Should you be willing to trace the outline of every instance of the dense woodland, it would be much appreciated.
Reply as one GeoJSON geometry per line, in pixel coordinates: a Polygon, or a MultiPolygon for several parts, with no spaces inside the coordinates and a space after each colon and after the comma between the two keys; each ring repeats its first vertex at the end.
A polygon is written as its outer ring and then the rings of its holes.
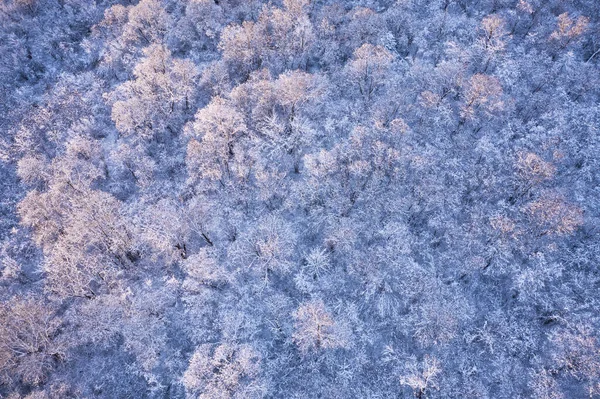
{"type": "Polygon", "coordinates": [[[83,0],[0,0],[0,398],[12,399],[115,398],[287,399],[484,398],[600,398],[600,1],[594,0],[83,0]]]}

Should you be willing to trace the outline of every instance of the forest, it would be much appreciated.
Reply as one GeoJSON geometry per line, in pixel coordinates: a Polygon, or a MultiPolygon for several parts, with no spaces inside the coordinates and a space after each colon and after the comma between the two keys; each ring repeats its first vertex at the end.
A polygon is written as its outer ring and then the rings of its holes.
{"type": "Polygon", "coordinates": [[[600,399],[600,0],[0,0],[0,399],[157,398],[238,399],[487,399],[600,399]]]}

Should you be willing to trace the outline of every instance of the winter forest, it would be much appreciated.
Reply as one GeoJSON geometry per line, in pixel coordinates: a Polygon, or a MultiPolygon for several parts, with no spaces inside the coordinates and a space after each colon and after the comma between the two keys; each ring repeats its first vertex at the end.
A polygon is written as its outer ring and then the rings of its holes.
{"type": "Polygon", "coordinates": [[[0,0],[0,399],[131,398],[271,399],[506,398],[560,399],[600,397],[600,1],[591,0],[0,0]]]}

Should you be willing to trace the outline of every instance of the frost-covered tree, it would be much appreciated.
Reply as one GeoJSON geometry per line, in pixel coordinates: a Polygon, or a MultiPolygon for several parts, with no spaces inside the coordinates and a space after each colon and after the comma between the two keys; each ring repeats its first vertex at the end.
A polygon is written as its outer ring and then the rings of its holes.
{"type": "Polygon", "coordinates": [[[196,68],[191,61],[172,58],[170,51],[164,45],[152,44],[144,50],[145,57],[133,68],[134,79],[124,83],[111,93],[112,111],[111,116],[116,125],[118,131],[127,136],[149,138],[167,134],[175,135],[177,128],[181,125],[183,116],[189,111],[194,100],[195,82],[197,74],[196,68]]]}
{"type": "Polygon", "coordinates": [[[58,337],[61,326],[61,320],[55,313],[55,309],[47,305],[43,301],[31,298],[15,297],[1,304],[0,311],[0,359],[0,375],[5,383],[9,384],[14,383],[13,378],[26,384],[36,386],[42,384],[46,379],[49,373],[65,356],[65,347],[58,337]]]}
{"type": "Polygon", "coordinates": [[[406,374],[401,377],[400,381],[402,385],[406,385],[413,389],[414,396],[419,399],[426,398],[429,391],[433,390],[438,388],[437,381],[438,376],[442,370],[439,361],[434,357],[427,355],[426,354],[421,362],[417,362],[415,358],[410,360],[407,366],[406,374]]]}
{"type": "Polygon", "coordinates": [[[205,399],[230,398],[259,398],[263,396],[263,388],[260,381],[261,355],[250,346],[242,344],[222,344],[217,346],[205,345],[197,348],[192,357],[183,378],[188,396],[205,399]]]}
{"type": "Polygon", "coordinates": [[[312,300],[300,305],[293,315],[295,320],[293,340],[296,344],[301,352],[305,354],[312,351],[319,351],[325,349],[343,347],[348,344],[344,335],[331,314],[326,308],[322,300],[312,300]]]}
{"type": "Polygon", "coordinates": [[[357,85],[358,92],[369,102],[371,101],[376,92],[386,81],[386,77],[390,70],[391,64],[393,60],[393,55],[384,47],[380,45],[374,45],[366,43],[354,51],[352,60],[348,65],[347,73],[350,81],[357,85]]]}
{"type": "Polygon", "coordinates": [[[219,181],[223,182],[231,179],[244,178],[245,172],[245,165],[239,163],[244,147],[238,144],[246,133],[247,129],[243,115],[233,107],[224,99],[216,97],[208,105],[197,112],[194,120],[186,126],[186,134],[192,138],[188,144],[186,161],[190,178],[195,179],[202,178],[212,181],[219,181]]]}

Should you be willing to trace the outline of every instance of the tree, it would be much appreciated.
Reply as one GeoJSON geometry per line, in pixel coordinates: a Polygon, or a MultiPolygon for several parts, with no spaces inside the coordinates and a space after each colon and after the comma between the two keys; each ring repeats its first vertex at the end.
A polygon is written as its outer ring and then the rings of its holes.
{"type": "Polygon", "coordinates": [[[41,187],[43,183],[47,181],[47,176],[45,176],[45,171],[47,167],[47,161],[44,157],[37,155],[27,155],[18,160],[17,167],[17,173],[22,182],[30,186],[37,187],[41,187]]]}
{"type": "Polygon", "coordinates": [[[189,110],[194,98],[195,82],[197,72],[193,63],[188,60],[173,59],[169,50],[164,45],[154,44],[144,50],[145,58],[134,67],[134,79],[124,83],[116,88],[109,96],[112,107],[111,117],[115,123],[117,130],[127,136],[134,136],[140,138],[160,137],[168,133],[172,136],[176,134],[176,129],[182,124],[182,118],[189,110]]]}
{"type": "Polygon", "coordinates": [[[575,20],[572,19],[566,11],[558,16],[557,26],[550,36],[550,40],[554,41],[559,45],[559,50],[563,50],[565,48],[571,43],[578,39],[585,32],[590,19],[584,16],[580,16],[575,20]]]}
{"type": "Polygon", "coordinates": [[[365,7],[357,6],[348,11],[346,17],[347,21],[342,27],[344,35],[337,40],[343,41],[342,37],[346,37],[348,47],[352,51],[367,43],[375,46],[380,44],[387,48],[387,50],[393,50],[384,44],[390,44],[385,42],[387,30],[384,18],[381,13],[376,12],[374,9],[365,7]]]}
{"type": "Polygon", "coordinates": [[[198,253],[191,256],[185,260],[183,266],[188,276],[184,284],[184,288],[191,292],[199,292],[201,287],[205,287],[220,288],[229,282],[224,267],[220,264],[215,251],[208,248],[202,248],[198,253]]]}
{"type": "Polygon", "coordinates": [[[100,69],[112,73],[106,74],[116,78],[129,77],[133,68],[143,54],[142,49],[153,44],[163,43],[173,23],[172,17],[163,7],[160,0],[141,0],[136,5],[126,6],[116,4],[104,10],[104,18],[93,27],[93,38],[97,38],[101,41],[98,45],[101,56],[101,62],[100,69]]]}
{"type": "Polygon", "coordinates": [[[418,399],[425,399],[428,391],[438,389],[437,382],[438,376],[442,370],[439,362],[436,358],[426,354],[423,359],[418,363],[415,358],[411,360],[406,367],[406,372],[400,379],[400,384],[409,386],[413,390],[414,396],[418,399]]]}
{"type": "Polygon", "coordinates": [[[185,220],[184,210],[182,206],[174,201],[165,198],[152,205],[148,206],[143,216],[139,227],[141,231],[140,234],[150,245],[156,258],[161,257],[168,263],[187,258],[188,254],[188,244],[191,232],[189,224],[185,220]]]}
{"type": "Polygon", "coordinates": [[[356,126],[352,131],[347,139],[341,140],[329,151],[322,149],[316,153],[304,156],[304,164],[307,175],[307,181],[303,188],[303,197],[309,201],[308,206],[312,206],[316,203],[324,204],[334,210],[339,215],[348,216],[354,207],[373,199],[393,181],[399,176],[399,169],[400,154],[396,147],[396,137],[392,135],[386,135],[386,130],[380,130],[363,126],[356,126]]]}
{"type": "Polygon", "coordinates": [[[504,106],[502,99],[503,90],[498,80],[494,77],[482,74],[476,74],[471,77],[466,85],[464,93],[464,104],[461,110],[461,116],[466,119],[471,119],[475,118],[477,110],[480,109],[485,113],[492,114],[496,111],[502,110],[504,106]]]}
{"type": "Polygon", "coordinates": [[[23,114],[18,123],[14,124],[14,130],[11,134],[11,155],[13,159],[25,157],[51,160],[66,151],[69,143],[80,145],[94,146],[93,141],[99,136],[97,129],[103,124],[99,122],[105,117],[105,109],[102,102],[97,101],[102,91],[101,82],[93,73],[85,72],[76,74],[63,74],[57,80],[40,99],[40,103],[19,111],[23,114]]]}
{"type": "Polygon", "coordinates": [[[234,71],[234,76],[241,76],[243,80],[254,70],[260,67],[262,63],[262,53],[263,49],[262,40],[266,40],[259,33],[255,23],[250,21],[245,21],[240,25],[229,25],[222,30],[219,48],[223,55],[223,60],[229,63],[232,67],[234,71]]]}
{"type": "Polygon", "coordinates": [[[491,53],[502,51],[506,47],[505,39],[508,34],[505,27],[505,23],[502,18],[497,15],[489,15],[482,19],[480,29],[483,36],[481,39],[481,46],[487,51],[491,53]]]}
{"type": "Polygon", "coordinates": [[[497,15],[491,15],[484,18],[481,23],[480,29],[482,36],[479,40],[478,45],[483,50],[486,59],[482,70],[483,74],[487,71],[490,63],[497,55],[505,50],[508,33],[505,27],[505,23],[503,19],[497,15]]]}
{"type": "Polygon", "coordinates": [[[42,384],[56,364],[65,357],[65,349],[58,338],[62,322],[55,314],[54,309],[47,305],[43,301],[25,297],[14,297],[0,304],[0,375],[5,382],[13,380],[21,381],[26,384],[36,386],[42,384]]]}
{"type": "Polygon", "coordinates": [[[548,370],[544,368],[540,371],[533,374],[530,384],[535,399],[563,399],[564,396],[559,387],[555,379],[552,374],[553,374],[552,370],[548,370]]]}
{"type": "Polygon", "coordinates": [[[104,176],[104,166],[99,147],[95,141],[77,135],[67,142],[65,153],[55,158],[42,170],[37,172],[37,176],[31,176],[29,164],[32,158],[26,156],[20,164],[19,172],[25,181],[35,182],[40,179],[40,187],[32,189],[18,205],[17,211],[21,217],[23,224],[33,228],[33,237],[36,244],[44,248],[50,247],[63,231],[66,216],[71,200],[75,200],[79,193],[89,190],[92,185],[104,176]]]}
{"type": "Polygon", "coordinates": [[[123,217],[120,202],[110,195],[99,191],[88,191],[71,203],[70,214],[66,217],[64,229],[52,246],[44,248],[47,255],[43,266],[47,274],[47,289],[60,296],[75,296],[92,297],[98,294],[96,286],[107,290],[113,285],[118,270],[128,268],[137,255],[133,245],[126,221],[123,217]]]}
{"type": "Polygon", "coordinates": [[[307,12],[310,4],[310,0],[283,0],[283,9],[272,7],[263,11],[259,17],[257,24],[262,35],[268,38],[267,53],[270,68],[275,71],[300,68],[307,69],[309,59],[314,41],[314,33],[312,23],[307,12]]]}
{"type": "Polygon", "coordinates": [[[325,307],[322,300],[319,299],[306,302],[300,305],[293,315],[295,320],[294,329],[293,340],[304,355],[310,352],[318,352],[325,349],[344,347],[347,343],[344,336],[340,332],[337,325],[332,316],[325,307]]]}
{"type": "Polygon", "coordinates": [[[249,345],[224,343],[219,345],[202,345],[197,348],[191,358],[183,379],[188,395],[202,399],[225,399],[258,398],[263,397],[263,390],[260,379],[261,361],[261,355],[249,345]]]}
{"type": "Polygon", "coordinates": [[[279,76],[277,80],[265,82],[257,82],[254,86],[258,91],[249,99],[242,93],[233,92],[237,102],[251,100],[255,105],[252,111],[252,121],[262,140],[264,154],[273,162],[281,165],[284,172],[288,172],[291,167],[287,167],[290,163],[295,173],[299,173],[300,164],[303,151],[313,143],[315,134],[315,129],[309,121],[309,114],[314,114],[325,98],[327,83],[320,75],[310,74],[296,70],[286,72],[279,76]],[[257,94],[262,96],[256,98],[257,94]]]}
{"type": "Polygon", "coordinates": [[[359,91],[366,101],[370,102],[377,91],[383,84],[392,64],[394,58],[392,54],[382,46],[378,45],[374,45],[366,43],[354,51],[352,60],[347,67],[347,73],[351,81],[358,86],[359,91]]]}
{"type": "Polygon", "coordinates": [[[244,151],[244,147],[239,145],[242,136],[246,133],[247,129],[243,115],[239,112],[224,99],[216,96],[208,105],[197,112],[194,121],[188,124],[185,131],[187,136],[191,137],[188,147],[186,161],[190,178],[194,180],[201,178],[211,181],[221,181],[222,185],[226,181],[243,177],[244,165],[236,165],[236,156],[244,151]]]}
{"type": "Polygon", "coordinates": [[[17,209],[23,225],[32,228],[34,240],[42,249],[45,256],[44,268],[47,273],[47,289],[62,296],[95,296],[93,285],[105,283],[110,285],[111,276],[115,270],[129,265],[134,254],[130,233],[127,229],[120,202],[110,194],[91,188],[92,184],[104,175],[102,165],[97,158],[97,147],[84,139],[76,138],[69,142],[65,155],[53,159],[48,179],[48,186],[46,191],[31,190],[19,204],[17,209]]]}
{"type": "Polygon", "coordinates": [[[0,359],[10,359],[0,384],[0,396],[56,399],[66,397],[258,397],[299,399],[326,398],[557,398],[598,396],[598,305],[600,141],[600,76],[598,70],[600,2],[592,0],[372,0],[359,2],[291,0],[0,0],[0,234],[0,314],[9,318],[12,304],[33,298],[42,325],[47,318],[59,324],[37,349],[15,354],[4,344],[15,338],[10,322],[0,326],[0,359]],[[68,359],[60,366],[47,346],[69,344],[68,359]]]}
{"type": "Polygon", "coordinates": [[[519,152],[516,167],[519,179],[521,179],[526,187],[525,192],[527,192],[531,187],[541,183],[542,182],[550,179],[554,176],[556,169],[552,163],[545,161],[536,154],[531,152],[519,152]]]}
{"type": "Polygon", "coordinates": [[[307,14],[308,0],[283,0],[283,9],[271,6],[264,7],[256,22],[244,21],[241,25],[233,24],[226,27],[222,32],[219,48],[223,53],[223,59],[230,64],[235,74],[240,77],[242,82],[246,80],[250,73],[260,68],[268,68],[272,71],[278,73],[287,69],[306,68],[314,39],[312,23],[307,14]]]}
{"type": "Polygon", "coordinates": [[[142,204],[143,210],[139,214],[137,235],[141,241],[140,246],[145,244],[150,247],[151,256],[156,260],[172,263],[186,259],[201,244],[213,246],[207,226],[210,226],[210,214],[213,209],[199,198],[185,203],[179,199],[162,198],[156,204],[142,204]]]}
{"type": "Polygon", "coordinates": [[[600,347],[595,336],[588,325],[584,325],[568,327],[558,331],[552,337],[553,350],[552,355],[557,367],[565,371],[564,372],[584,381],[587,393],[591,399],[600,392],[600,386],[598,383],[600,376],[600,364],[599,360],[600,347]]]}
{"type": "Polygon", "coordinates": [[[166,34],[168,29],[172,23],[171,19],[169,15],[162,6],[160,0],[142,0],[128,10],[128,21],[123,30],[123,37],[126,42],[137,42],[141,43],[145,46],[155,43],[160,43],[162,39],[166,34]]]}
{"type": "Polygon", "coordinates": [[[460,308],[461,303],[457,302],[453,303],[446,299],[439,300],[426,300],[411,315],[412,322],[415,331],[414,336],[418,343],[426,347],[433,345],[442,345],[447,343],[456,337],[459,327],[460,319],[454,314],[454,310],[460,308]]]}
{"type": "Polygon", "coordinates": [[[292,225],[280,216],[274,214],[270,214],[254,227],[250,228],[248,232],[240,237],[230,249],[229,256],[235,264],[253,271],[258,276],[263,278],[265,283],[269,281],[269,274],[276,272],[283,275],[293,267],[296,251],[296,235],[292,225]]]}
{"type": "Polygon", "coordinates": [[[145,153],[145,148],[140,146],[130,145],[127,143],[120,143],[118,147],[109,154],[110,158],[107,162],[107,166],[109,169],[109,174],[113,177],[114,185],[123,186],[123,190],[131,188],[127,183],[132,179],[138,187],[143,189],[151,186],[154,181],[154,174],[157,168],[157,164],[154,159],[145,153]]]}
{"type": "Polygon", "coordinates": [[[185,4],[185,14],[178,20],[173,29],[168,32],[169,40],[177,43],[178,48],[189,52],[192,59],[205,59],[210,57],[214,57],[217,47],[219,35],[227,18],[222,6],[218,4],[213,0],[194,0],[185,4]]]}
{"type": "Polygon", "coordinates": [[[525,213],[533,223],[535,231],[539,237],[547,235],[568,235],[574,233],[583,223],[583,211],[578,207],[566,201],[564,197],[557,193],[549,191],[544,191],[539,198],[527,204],[523,209],[525,213]]]}

